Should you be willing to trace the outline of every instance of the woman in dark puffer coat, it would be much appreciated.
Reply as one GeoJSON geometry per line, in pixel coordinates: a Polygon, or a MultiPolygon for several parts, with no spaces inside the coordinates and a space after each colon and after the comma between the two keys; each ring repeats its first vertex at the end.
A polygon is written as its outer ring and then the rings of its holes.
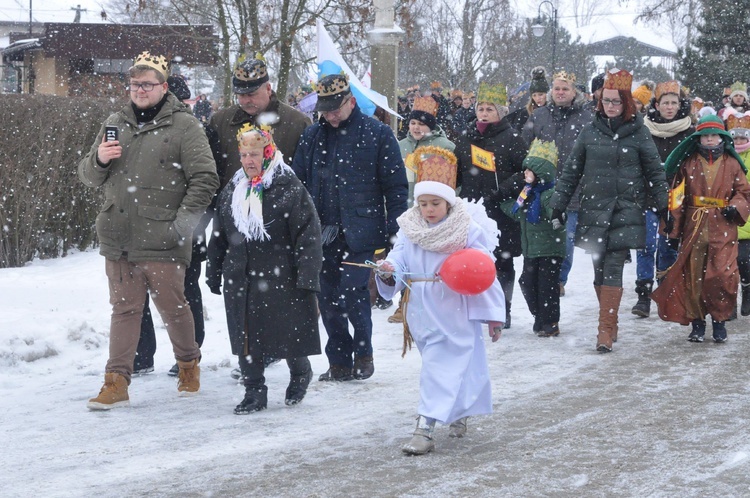
{"type": "Polygon", "coordinates": [[[599,303],[599,323],[596,349],[601,352],[610,352],[618,334],[617,316],[622,296],[622,275],[624,263],[631,249],[639,249],[645,247],[645,209],[650,200],[664,220],[667,213],[668,188],[658,152],[648,129],[644,125],[642,117],[636,113],[631,93],[632,75],[624,70],[612,69],[606,76],[604,89],[593,122],[585,126],[578,137],[566,162],[550,203],[554,218],[560,223],[564,222],[564,213],[576,188],[581,185],[580,209],[575,244],[591,253],[595,272],[594,285],[599,303]]]}

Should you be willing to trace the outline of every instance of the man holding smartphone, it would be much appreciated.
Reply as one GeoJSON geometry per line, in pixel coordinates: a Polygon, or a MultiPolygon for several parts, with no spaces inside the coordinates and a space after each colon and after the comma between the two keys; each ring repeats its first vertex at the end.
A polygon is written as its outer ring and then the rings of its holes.
{"type": "Polygon", "coordinates": [[[93,410],[104,410],[129,405],[128,386],[130,382],[145,298],[148,291],[167,328],[179,369],[178,393],[185,396],[197,393],[200,387],[200,351],[194,337],[194,321],[184,294],[185,271],[190,262],[193,231],[219,185],[215,164],[203,128],[187,107],[168,92],[169,64],[164,57],[142,52],[129,71],[130,104],[107,119],[90,150],[77,167],[83,184],[93,187],[104,187],[105,201],[95,223],[101,252],[106,259],[105,265],[112,307],[110,334],[110,353],[105,372],[105,382],[98,396],[89,400],[88,407],[93,410]],[[105,134],[109,125],[117,128],[117,140],[108,140],[105,134]]]}

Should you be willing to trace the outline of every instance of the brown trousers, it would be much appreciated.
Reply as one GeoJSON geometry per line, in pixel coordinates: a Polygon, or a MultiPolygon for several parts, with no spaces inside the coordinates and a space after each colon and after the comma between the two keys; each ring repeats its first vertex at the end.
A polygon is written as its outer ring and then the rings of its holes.
{"type": "Polygon", "coordinates": [[[194,323],[192,314],[184,295],[184,281],[186,269],[185,264],[166,262],[130,262],[124,257],[117,261],[106,260],[106,273],[108,277],[112,309],[110,335],[110,355],[106,367],[106,372],[116,372],[126,377],[130,382],[137,345],[139,340],[141,320],[146,296],[148,291],[165,325],[172,343],[175,359],[182,361],[189,361],[200,357],[200,351],[194,336],[194,323]]]}

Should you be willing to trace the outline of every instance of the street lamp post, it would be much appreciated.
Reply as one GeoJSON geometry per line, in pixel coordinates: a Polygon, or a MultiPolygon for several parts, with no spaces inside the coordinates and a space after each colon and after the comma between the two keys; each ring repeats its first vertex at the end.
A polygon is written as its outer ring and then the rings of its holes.
{"type": "Polygon", "coordinates": [[[542,24],[541,9],[545,4],[548,4],[552,10],[552,38],[553,36],[552,45],[552,71],[554,72],[555,68],[556,56],[557,26],[557,20],[558,16],[556,6],[549,0],[543,0],[538,7],[538,16],[535,22],[531,27],[533,35],[537,37],[543,36],[546,27],[542,24]]]}

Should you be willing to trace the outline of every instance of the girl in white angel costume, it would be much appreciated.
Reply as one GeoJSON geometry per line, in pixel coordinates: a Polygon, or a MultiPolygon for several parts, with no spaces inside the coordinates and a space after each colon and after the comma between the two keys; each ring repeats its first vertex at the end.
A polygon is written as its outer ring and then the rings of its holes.
{"type": "Polygon", "coordinates": [[[499,339],[505,317],[505,298],[500,284],[495,280],[490,288],[478,295],[461,295],[436,278],[425,278],[436,274],[447,257],[460,249],[471,248],[478,249],[492,257],[492,251],[498,243],[499,232],[496,223],[488,218],[482,204],[469,203],[456,197],[454,189],[446,183],[427,180],[416,183],[414,194],[416,205],[405,212],[398,220],[400,229],[393,250],[379,263],[377,285],[383,299],[391,299],[398,292],[406,289],[408,300],[405,314],[406,324],[422,356],[417,426],[412,438],[402,449],[405,454],[420,455],[434,450],[433,432],[436,421],[450,425],[449,436],[464,437],[467,417],[492,413],[490,377],[482,333],[482,324],[487,323],[493,343],[499,339]]]}

